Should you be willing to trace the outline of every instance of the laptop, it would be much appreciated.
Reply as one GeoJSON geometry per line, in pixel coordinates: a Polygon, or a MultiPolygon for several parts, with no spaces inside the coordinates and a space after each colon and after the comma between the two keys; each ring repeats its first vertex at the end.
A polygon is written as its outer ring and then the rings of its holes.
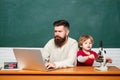
{"type": "Polygon", "coordinates": [[[46,63],[43,61],[42,55],[40,50],[30,49],[13,49],[16,60],[17,60],[19,69],[31,70],[35,70],[46,71],[53,70],[51,69],[47,69],[44,64],[46,63]]]}

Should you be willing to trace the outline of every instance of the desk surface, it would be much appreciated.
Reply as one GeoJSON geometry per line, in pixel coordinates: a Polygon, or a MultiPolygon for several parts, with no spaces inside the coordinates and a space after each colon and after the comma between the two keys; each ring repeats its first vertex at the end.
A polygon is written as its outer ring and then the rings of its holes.
{"type": "Polygon", "coordinates": [[[44,71],[40,71],[28,70],[0,70],[0,75],[3,74],[3,75],[6,74],[12,74],[13,76],[13,74],[17,75],[18,74],[25,74],[23,75],[28,74],[48,74],[46,75],[51,74],[55,74],[53,75],[62,74],[69,74],[67,75],[72,74],[76,74],[74,75],[79,74],[84,74],[87,75],[87,74],[91,75],[89,74],[94,75],[102,74],[106,75],[104,74],[109,75],[120,75],[120,69],[118,69],[118,68],[114,66],[110,66],[108,67],[108,71],[99,71],[94,69],[94,67],[83,67],[79,66],[81,67],[67,68],[63,69],[59,69],[51,71],[46,71],[48,72],[44,71]]]}

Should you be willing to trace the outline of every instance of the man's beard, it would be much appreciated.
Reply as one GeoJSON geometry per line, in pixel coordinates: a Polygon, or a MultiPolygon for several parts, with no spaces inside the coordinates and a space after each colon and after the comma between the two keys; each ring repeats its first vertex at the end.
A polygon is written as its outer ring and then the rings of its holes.
{"type": "Polygon", "coordinates": [[[65,41],[66,39],[66,37],[62,38],[58,36],[55,36],[54,39],[55,45],[59,47],[61,47],[65,41]]]}

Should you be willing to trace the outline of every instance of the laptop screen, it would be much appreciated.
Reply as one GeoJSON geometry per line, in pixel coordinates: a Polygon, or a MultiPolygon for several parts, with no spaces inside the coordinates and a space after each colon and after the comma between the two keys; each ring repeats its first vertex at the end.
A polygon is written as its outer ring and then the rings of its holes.
{"type": "Polygon", "coordinates": [[[46,71],[47,70],[44,64],[44,63],[41,52],[40,50],[30,49],[13,49],[16,59],[18,63],[18,67],[21,69],[25,69],[36,70],[43,70],[41,71],[45,70],[46,71]]]}

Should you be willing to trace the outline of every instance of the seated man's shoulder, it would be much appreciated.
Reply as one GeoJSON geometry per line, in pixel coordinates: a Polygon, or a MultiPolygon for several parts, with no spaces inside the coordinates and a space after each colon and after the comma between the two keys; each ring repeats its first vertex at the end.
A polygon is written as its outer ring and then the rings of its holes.
{"type": "Polygon", "coordinates": [[[54,43],[54,39],[53,38],[49,40],[46,44],[47,45],[53,45],[54,43]]]}
{"type": "Polygon", "coordinates": [[[70,37],[67,39],[71,42],[76,42],[76,43],[78,42],[74,39],[70,37]]]}
{"type": "Polygon", "coordinates": [[[53,38],[48,41],[49,42],[54,42],[54,39],[53,38]]]}

